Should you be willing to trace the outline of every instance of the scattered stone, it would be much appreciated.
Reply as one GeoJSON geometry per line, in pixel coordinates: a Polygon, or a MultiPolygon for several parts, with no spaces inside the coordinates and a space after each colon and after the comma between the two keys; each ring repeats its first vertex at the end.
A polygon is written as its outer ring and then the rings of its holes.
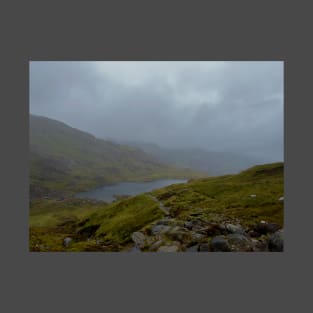
{"type": "Polygon", "coordinates": [[[157,221],[155,225],[163,225],[167,226],[171,225],[171,224],[173,220],[171,219],[163,219],[158,221],[157,221]]]}
{"type": "Polygon", "coordinates": [[[269,238],[268,243],[268,247],[269,251],[274,252],[282,252],[284,248],[284,241],[283,234],[283,230],[280,230],[276,232],[269,238]]]}
{"type": "Polygon", "coordinates": [[[280,201],[284,201],[284,197],[281,197],[277,200],[280,201]]]}
{"type": "Polygon", "coordinates": [[[66,237],[63,241],[63,245],[66,247],[68,247],[72,241],[72,238],[68,237],[66,237]]]}
{"type": "Polygon", "coordinates": [[[178,252],[179,250],[178,246],[174,245],[170,245],[172,246],[160,246],[157,251],[160,252],[178,252]]]}
{"type": "Polygon", "coordinates": [[[209,244],[207,243],[201,243],[199,246],[199,252],[209,252],[209,244]]]}
{"type": "Polygon", "coordinates": [[[166,233],[171,227],[164,225],[154,225],[151,230],[152,234],[155,235],[163,233],[166,233]]]}
{"type": "Polygon", "coordinates": [[[200,242],[206,239],[207,238],[207,234],[205,233],[195,232],[191,232],[191,238],[192,242],[200,242]]]}
{"type": "Polygon", "coordinates": [[[167,237],[171,239],[176,241],[176,240],[181,242],[183,241],[187,241],[190,237],[190,232],[187,231],[183,228],[179,226],[176,226],[172,228],[166,233],[167,237]]]}
{"type": "Polygon", "coordinates": [[[210,250],[214,252],[227,252],[231,251],[231,249],[227,241],[224,236],[215,236],[217,237],[213,237],[210,243],[210,250]]]}
{"type": "Polygon", "coordinates": [[[230,224],[226,224],[225,227],[227,231],[228,232],[234,234],[242,234],[244,233],[244,229],[239,225],[230,224]]]}
{"type": "Polygon", "coordinates": [[[159,240],[151,244],[150,248],[149,246],[149,251],[154,251],[158,250],[158,249],[163,243],[163,241],[161,240],[159,240]]]}
{"type": "Polygon", "coordinates": [[[140,232],[134,232],[133,234],[132,232],[131,238],[134,242],[137,247],[142,248],[143,248],[145,244],[146,238],[144,234],[140,232]]]}

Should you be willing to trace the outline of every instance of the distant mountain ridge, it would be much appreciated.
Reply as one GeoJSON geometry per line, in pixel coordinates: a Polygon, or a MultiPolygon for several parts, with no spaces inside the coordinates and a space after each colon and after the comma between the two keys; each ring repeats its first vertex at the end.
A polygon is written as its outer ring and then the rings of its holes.
{"type": "Polygon", "coordinates": [[[194,170],[208,173],[208,175],[218,176],[219,175],[239,173],[241,171],[252,166],[268,162],[268,160],[264,160],[243,155],[233,153],[210,151],[198,148],[196,149],[189,149],[167,148],[161,147],[156,144],[130,141],[118,141],[120,142],[140,149],[153,157],[159,161],[174,166],[189,168],[194,170]]]}
{"type": "Polygon", "coordinates": [[[162,178],[189,178],[201,176],[200,174],[188,170],[176,168],[166,165],[144,152],[137,148],[115,143],[105,140],[99,139],[90,134],[71,127],[61,122],[46,117],[40,116],[30,115],[30,127],[29,131],[30,145],[30,198],[48,196],[52,197],[66,195],[98,186],[123,181],[129,181],[148,180],[162,178]]]}

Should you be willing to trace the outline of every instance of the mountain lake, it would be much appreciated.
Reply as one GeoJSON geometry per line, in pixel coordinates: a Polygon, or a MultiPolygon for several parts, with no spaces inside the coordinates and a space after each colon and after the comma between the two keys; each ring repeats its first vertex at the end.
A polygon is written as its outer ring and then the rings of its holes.
{"type": "Polygon", "coordinates": [[[85,198],[105,201],[106,202],[113,202],[117,198],[114,196],[132,196],[147,192],[174,184],[185,183],[187,182],[187,180],[179,179],[159,179],[161,180],[156,180],[144,182],[125,182],[119,183],[112,185],[108,185],[88,191],[79,193],[74,196],[80,198],[85,198]]]}

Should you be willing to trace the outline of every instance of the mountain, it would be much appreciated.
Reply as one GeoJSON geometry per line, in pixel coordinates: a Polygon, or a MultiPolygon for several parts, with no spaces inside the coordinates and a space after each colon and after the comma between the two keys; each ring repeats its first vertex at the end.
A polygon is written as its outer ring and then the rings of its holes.
{"type": "Polygon", "coordinates": [[[188,178],[201,176],[201,174],[185,169],[181,169],[166,165],[139,149],[125,145],[115,143],[97,138],[90,134],[71,127],[61,122],[41,116],[30,115],[30,198],[36,198],[44,196],[55,197],[60,197],[71,194],[101,185],[110,184],[123,181],[138,181],[162,178],[188,178]]]}
{"type": "Polygon", "coordinates": [[[237,173],[245,169],[254,165],[266,163],[267,160],[262,160],[264,159],[250,157],[246,155],[241,155],[228,152],[210,151],[203,149],[196,148],[182,149],[172,149],[161,147],[155,144],[129,141],[120,142],[140,149],[160,161],[170,165],[188,168],[198,171],[205,172],[212,176],[237,173]]]}
{"type": "Polygon", "coordinates": [[[255,166],[235,175],[229,175],[191,180],[187,183],[173,185],[147,193],[135,196],[108,204],[101,202],[79,199],[68,199],[61,201],[43,199],[31,202],[30,215],[30,251],[129,251],[134,245],[142,251],[276,251],[282,251],[282,236],[284,204],[283,198],[284,194],[284,163],[275,163],[255,166]],[[63,245],[65,238],[72,243],[63,245]]]}

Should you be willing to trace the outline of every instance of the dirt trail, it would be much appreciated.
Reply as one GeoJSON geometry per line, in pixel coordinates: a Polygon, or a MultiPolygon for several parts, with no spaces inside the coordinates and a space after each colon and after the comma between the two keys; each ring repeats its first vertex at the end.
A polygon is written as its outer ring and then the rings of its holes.
{"type": "Polygon", "coordinates": [[[160,210],[162,210],[165,215],[168,216],[170,215],[169,208],[164,206],[165,205],[154,196],[150,195],[148,195],[151,199],[158,203],[160,210]]]}

